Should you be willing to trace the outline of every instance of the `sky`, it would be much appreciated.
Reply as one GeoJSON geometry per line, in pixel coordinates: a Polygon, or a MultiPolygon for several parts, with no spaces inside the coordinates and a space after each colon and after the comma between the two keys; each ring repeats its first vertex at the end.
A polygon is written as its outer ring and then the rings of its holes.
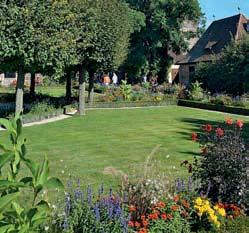
{"type": "Polygon", "coordinates": [[[249,0],[199,0],[200,4],[201,4],[202,10],[205,14],[207,19],[207,25],[208,27],[213,20],[214,20],[214,15],[216,20],[238,14],[239,12],[238,7],[240,7],[240,12],[249,17],[249,0]]]}

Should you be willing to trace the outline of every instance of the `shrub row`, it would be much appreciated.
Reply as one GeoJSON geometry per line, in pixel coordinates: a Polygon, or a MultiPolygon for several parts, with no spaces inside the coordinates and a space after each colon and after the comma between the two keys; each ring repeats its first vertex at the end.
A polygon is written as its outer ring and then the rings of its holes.
{"type": "Polygon", "coordinates": [[[227,106],[214,104],[198,102],[199,101],[185,100],[178,100],[178,106],[180,106],[196,108],[208,110],[218,111],[223,112],[234,114],[245,115],[249,115],[249,109],[238,107],[227,106]]]}

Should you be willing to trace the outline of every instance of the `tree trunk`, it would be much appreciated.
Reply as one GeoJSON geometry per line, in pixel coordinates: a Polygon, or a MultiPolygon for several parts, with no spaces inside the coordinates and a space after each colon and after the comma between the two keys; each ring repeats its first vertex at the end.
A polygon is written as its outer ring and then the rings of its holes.
{"type": "Polygon", "coordinates": [[[90,107],[92,107],[93,103],[94,95],[94,73],[93,71],[89,71],[89,83],[88,98],[88,102],[90,107]]]}
{"type": "Polygon", "coordinates": [[[33,96],[35,95],[35,72],[33,72],[31,73],[30,86],[30,95],[33,96]]]}
{"type": "Polygon", "coordinates": [[[83,71],[83,67],[81,64],[79,67],[79,110],[78,108],[79,115],[85,115],[85,85],[86,87],[85,79],[85,75],[83,71]]]}
{"type": "Polygon", "coordinates": [[[24,83],[25,77],[24,73],[24,69],[23,65],[20,65],[19,67],[17,80],[16,95],[16,100],[15,113],[16,115],[21,113],[23,110],[23,99],[24,83]]]}
{"type": "Polygon", "coordinates": [[[72,71],[70,71],[66,73],[66,97],[67,101],[70,101],[72,96],[72,82],[71,75],[72,71]]]}

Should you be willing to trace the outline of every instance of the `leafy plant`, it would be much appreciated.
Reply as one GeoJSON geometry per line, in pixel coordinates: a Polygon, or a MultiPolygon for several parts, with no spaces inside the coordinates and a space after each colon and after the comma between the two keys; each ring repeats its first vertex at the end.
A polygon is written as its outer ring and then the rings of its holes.
{"type": "Polygon", "coordinates": [[[120,86],[121,91],[125,100],[128,101],[131,99],[132,93],[132,88],[131,84],[128,84],[127,81],[122,80],[122,84],[120,86]]]}
{"type": "Polygon", "coordinates": [[[200,191],[204,191],[208,197],[210,197],[214,202],[221,201],[225,203],[231,203],[239,205],[248,203],[248,179],[247,175],[248,167],[248,151],[242,137],[242,131],[243,123],[240,119],[234,123],[232,119],[226,119],[226,125],[215,127],[209,124],[203,126],[203,133],[199,135],[195,134],[192,135],[192,139],[200,143],[202,154],[201,158],[195,158],[193,178],[198,181],[199,179],[201,187],[200,191]]]}
{"type": "Polygon", "coordinates": [[[16,116],[13,120],[9,121],[5,119],[0,119],[0,123],[8,132],[10,136],[11,146],[7,147],[6,145],[0,144],[0,170],[1,174],[0,185],[0,232],[5,233],[9,232],[13,233],[22,232],[36,232],[42,224],[46,221],[50,214],[50,209],[48,203],[44,200],[38,200],[39,193],[45,188],[63,188],[61,181],[59,179],[49,176],[49,169],[47,157],[45,157],[42,164],[36,163],[26,157],[26,148],[25,144],[26,140],[22,134],[22,122],[20,117],[16,116]],[[24,196],[22,196],[22,200],[19,199],[21,194],[23,194],[26,189],[31,190],[32,197],[32,201],[23,205],[20,203],[23,203],[24,196]],[[26,166],[30,172],[31,176],[20,178],[20,172],[22,164],[26,166]]]}
{"type": "Polygon", "coordinates": [[[202,84],[203,83],[199,83],[197,80],[196,82],[192,84],[192,89],[191,87],[190,95],[191,99],[196,100],[202,100],[204,96],[203,90],[201,86],[202,84]]]}

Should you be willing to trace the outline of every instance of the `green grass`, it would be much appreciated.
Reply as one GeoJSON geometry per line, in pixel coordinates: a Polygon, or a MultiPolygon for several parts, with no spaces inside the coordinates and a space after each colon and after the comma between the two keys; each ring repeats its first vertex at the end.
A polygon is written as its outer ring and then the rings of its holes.
{"type": "MultiPolygon", "coordinates": [[[[191,141],[190,138],[191,133],[199,129],[201,124],[209,123],[216,124],[223,121],[226,115],[225,114],[174,106],[167,106],[169,107],[156,108],[109,110],[88,110],[86,116],[82,117],[77,116],[60,121],[43,125],[24,128],[24,133],[27,140],[28,155],[36,160],[41,161],[43,156],[47,154],[49,158],[52,175],[58,176],[65,182],[69,177],[80,178],[84,185],[89,184],[95,186],[102,183],[114,186],[118,184],[117,178],[103,173],[104,169],[111,166],[129,175],[142,171],[142,165],[145,161],[147,157],[156,145],[160,145],[159,151],[154,155],[154,159],[158,161],[158,167],[156,172],[168,174],[171,179],[181,176],[185,176],[187,173],[184,168],[180,167],[181,160],[193,160],[193,154],[199,152],[198,144],[191,141]]],[[[243,119],[248,123],[248,118],[239,116],[243,119]]],[[[3,132],[0,132],[0,138],[3,138],[3,132]]],[[[233,116],[235,120],[239,117],[233,116]]]]}

